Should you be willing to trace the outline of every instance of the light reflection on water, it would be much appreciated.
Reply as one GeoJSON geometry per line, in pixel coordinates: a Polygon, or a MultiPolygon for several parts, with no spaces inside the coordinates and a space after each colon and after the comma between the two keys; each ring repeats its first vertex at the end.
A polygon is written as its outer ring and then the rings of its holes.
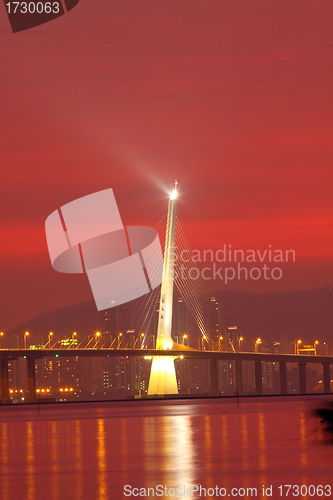
{"type": "Polygon", "coordinates": [[[9,500],[9,478],[8,471],[9,473],[8,460],[8,443],[9,439],[8,434],[8,425],[6,421],[0,426],[2,427],[1,431],[1,438],[0,459],[1,469],[0,476],[2,480],[1,483],[1,493],[3,500],[9,500]]]}
{"type": "Polygon", "coordinates": [[[98,494],[97,498],[100,500],[108,500],[108,490],[107,475],[106,471],[107,467],[106,458],[105,428],[105,419],[99,418],[97,422],[97,436],[96,434],[97,449],[98,471],[99,471],[98,478],[98,494]]]}
{"type": "Polygon", "coordinates": [[[50,488],[50,493],[52,500],[57,500],[58,498],[58,452],[57,448],[58,444],[57,439],[57,421],[50,421],[50,432],[49,436],[50,440],[50,467],[51,471],[50,488]]]}
{"type": "Polygon", "coordinates": [[[221,475],[223,479],[223,485],[228,491],[231,487],[230,484],[229,475],[230,461],[229,459],[230,447],[233,444],[229,442],[228,422],[228,418],[226,414],[221,415],[222,424],[221,427],[222,434],[221,438],[222,442],[221,457],[222,455],[221,471],[221,475]]]}
{"type": "Polygon", "coordinates": [[[259,483],[263,485],[269,483],[265,474],[267,465],[266,439],[265,430],[265,414],[261,412],[258,415],[258,446],[259,450],[258,457],[258,469],[260,472],[260,478],[259,483]]]}
{"type": "Polygon", "coordinates": [[[35,441],[35,437],[33,431],[33,423],[29,421],[26,424],[26,465],[27,463],[26,470],[26,476],[27,486],[26,484],[27,492],[27,500],[34,500],[35,496],[35,441]]]}
{"type": "Polygon", "coordinates": [[[75,457],[74,464],[73,464],[76,471],[76,478],[75,489],[77,492],[77,500],[81,500],[83,496],[83,483],[82,460],[82,439],[83,439],[81,427],[81,421],[77,419],[74,423],[74,446],[75,452],[74,450],[75,457]]]}
{"type": "Polygon", "coordinates": [[[317,424],[309,413],[311,403],[307,399],[267,400],[241,400],[239,409],[233,400],[216,400],[164,402],[153,401],[118,403],[41,406],[40,415],[35,407],[2,407],[0,414],[0,482],[1,500],[40,500],[47,498],[54,500],[117,500],[122,498],[125,483],[134,487],[154,488],[158,484],[172,488],[200,484],[206,488],[218,486],[229,490],[233,487],[257,487],[260,499],[263,485],[273,485],[277,496],[279,484],[330,484],[333,447],[329,446],[322,431],[314,432],[317,424]]]}

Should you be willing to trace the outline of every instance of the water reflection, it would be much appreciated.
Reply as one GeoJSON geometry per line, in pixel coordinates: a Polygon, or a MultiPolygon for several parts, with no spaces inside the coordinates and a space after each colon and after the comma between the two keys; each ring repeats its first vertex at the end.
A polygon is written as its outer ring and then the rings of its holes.
{"type": "Polygon", "coordinates": [[[74,424],[74,452],[75,456],[74,465],[76,472],[76,498],[81,500],[83,491],[82,472],[82,436],[81,421],[77,419],[74,424]]]}
{"type": "Polygon", "coordinates": [[[245,412],[242,416],[242,428],[241,426],[242,432],[242,447],[243,451],[242,456],[242,467],[244,471],[248,471],[249,469],[249,454],[248,433],[249,431],[247,419],[248,421],[248,416],[245,412]]]}
{"type": "Polygon", "coordinates": [[[129,470],[129,460],[130,454],[132,447],[131,437],[132,433],[131,425],[131,421],[130,421],[124,417],[120,419],[120,445],[121,455],[122,475],[122,479],[125,484],[130,484],[131,476],[129,470]]]}
{"type": "Polygon", "coordinates": [[[180,415],[175,417],[170,417],[171,419],[170,434],[169,439],[174,441],[173,460],[174,458],[175,473],[173,476],[173,482],[177,485],[188,487],[190,485],[195,483],[195,460],[196,462],[195,450],[193,442],[193,434],[191,417],[189,416],[180,415]]]}
{"type": "Polygon", "coordinates": [[[258,418],[258,445],[259,449],[258,460],[258,468],[262,473],[260,477],[260,482],[263,484],[267,484],[268,481],[265,473],[267,466],[267,457],[266,450],[267,444],[265,432],[265,417],[264,413],[259,413],[258,418]]]}
{"type": "Polygon", "coordinates": [[[306,443],[306,415],[304,411],[303,410],[300,414],[300,443],[301,447],[300,462],[301,467],[305,467],[307,464],[306,443]]]}
{"type": "MultiPolygon", "coordinates": [[[[250,468],[249,455],[249,439],[248,437],[250,428],[249,430],[248,418],[248,414],[245,412],[242,416],[242,437],[243,443],[242,441],[243,455],[243,481],[241,485],[237,485],[236,487],[240,487],[247,488],[249,485],[249,477],[248,472],[250,468]]],[[[236,486],[231,486],[234,487],[236,486]]]]}
{"type": "Polygon", "coordinates": [[[229,474],[228,474],[230,467],[229,448],[230,444],[229,443],[228,420],[227,415],[223,414],[221,417],[222,423],[222,460],[223,482],[223,486],[229,489],[230,486],[229,481],[229,474]]]}
{"type": "MultiPolygon", "coordinates": [[[[306,447],[307,449],[306,432],[306,415],[304,411],[300,412],[300,450],[301,448],[300,455],[300,462],[301,470],[302,470],[306,469],[308,462],[307,452],[306,447]]],[[[307,485],[308,483],[307,478],[303,471],[301,482],[302,485],[307,485]]],[[[303,498],[307,500],[308,496],[306,494],[303,498]]]]}
{"type": "Polygon", "coordinates": [[[181,486],[194,484],[195,476],[195,469],[194,465],[196,460],[193,442],[193,436],[192,421],[190,415],[184,415],[180,414],[175,416],[165,415],[161,415],[157,418],[153,418],[149,417],[144,420],[143,425],[144,473],[145,483],[146,487],[152,486],[152,479],[154,484],[181,486]]]}
{"type": "Polygon", "coordinates": [[[35,447],[34,449],[35,444],[35,440],[36,436],[34,435],[33,428],[33,422],[26,422],[26,455],[27,487],[27,500],[35,500],[35,447]]]}
{"type": "Polygon", "coordinates": [[[22,408],[19,415],[16,408],[0,413],[0,473],[1,500],[43,500],[47,497],[51,500],[107,500],[123,498],[124,485],[149,488],[162,484],[171,488],[185,485],[200,484],[205,488],[220,486],[230,491],[233,487],[257,487],[260,498],[263,484],[274,486],[276,495],[278,484],[329,484],[331,475],[331,447],[319,446],[320,438],[307,423],[309,418],[305,404],[288,400],[283,407],[272,403],[240,403],[240,407],[225,401],[183,404],[151,402],[138,405],[110,405],[105,413],[95,410],[93,405],[88,408],[89,412],[80,414],[66,407],[66,417],[60,407],[42,409],[41,415],[22,408]],[[14,477],[22,477],[21,481],[16,481],[14,477]]]}
{"type": "MultiPolygon", "coordinates": [[[[144,479],[146,479],[146,475],[149,471],[153,471],[156,464],[155,448],[156,438],[156,434],[155,425],[156,419],[150,417],[146,417],[143,422],[143,443],[144,449],[143,447],[144,453],[144,479]]],[[[144,480],[144,484],[146,484],[146,480],[144,480]]]]}
{"type": "Polygon", "coordinates": [[[1,427],[2,427],[1,432],[1,437],[0,460],[0,474],[1,496],[2,500],[9,500],[9,474],[8,476],[9,469],[7,465],[8,463],[8,447],[9,449],[8,442],[8,427],[9,427],[7,423],[3,423],[1,427]]]}
{"type": "Polygon", "coordinates": [[[205,451],[205,455],[206,459],[205,462],[205,466],[207,481],[208,484],[211,484],[212,479],[212,475],[211,473],[213,464],[212,463],[212,440],[211,419],[211,415],[205,415],[204,420],[204,435],[205,451]]]}
{"type": "Polygon", "coordinates": [[[105,433],[105,422],[103,418],[99,418],[97,424],[97,452],[98,474],[98,500],[108,500],[108,491],[106,477],[106,456],[105,433]]]}

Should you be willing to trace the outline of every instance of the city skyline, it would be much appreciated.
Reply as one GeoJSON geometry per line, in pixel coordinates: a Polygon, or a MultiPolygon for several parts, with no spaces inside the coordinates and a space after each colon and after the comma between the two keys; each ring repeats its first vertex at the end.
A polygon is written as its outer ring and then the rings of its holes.
{"type": "MultiPolygon", "coordinates": [[[[302,292],[274,293],[257,295],[241,292],[220,291],[206,297],[206,302],[214,295],[220,303],[220,314],[227,326],[238,325],[246,337],[254,339],[260,336],[266,336],[272,341],[277,340],[276,333],[288,329],[294,332],[295,338],[315,339],[319,337],[328,343],[331,339],[332,329],[330,307],[332,292],[330,286],[323,289],[302,292]]],[[[11,331],[1,330],[13,345],[17,343],[16,336],[19,334],[21,345],[23,341],[23,334],[27,330],[36,335],[34,343],[41,343],[38,339],[42,334],[45,341],[49,331],[55,331],[64,335],[71,335],[73,331],[81,332],[84,336],[91,335],[97,330],[104,331],[103,314],[97,311],[92,300],[76,304],[41,315],[36,318],[15,327],[11,331]]],[[[132,310],[132,321],[126,326],[121,326],[119,331],[135,328],[138,332],[141,326],[139,322],[141,301],[133,302],[115,309],[118,313],[120,324],[123,324],[122,316],[129,306],[132,310]]],[[[172,331],[176,331],[179,321],[184,321],[178,317],[177,310],[182,304],[177,301],[182,297],[176,289],[174,304],[175,313],[173,322],[172,331]]],[[[186,319],[187,324],[186,329],[194,333],[199,333],[198,328],[190,311],[184,303],[187,312],[186,319]]],[[[151,335],[156,335],[157,327],[157,315],[153,315],[150,326],[144,329],[151,335]]]]}
{"type": "MultiPolygon", "coordinates": [[[[135,312],[131,303],[100,312],[103,327],[89,335],[82,335],[78,330],[67,335],[59,332],[48,332],[48,342],[44,343],[45,335],[40,335],[39,345],[34,342],[36,335],[26,330],[23,335],[25,356],[22,357],[19,335],[16,335],[18,360],[10,360],[11,355],[5,342],[6,338],[1,331],[1,347],[8,358],[8,400],[18,403],[31,400],[29,377],[33,376],[36,398],[42,401],[71,401],[140,398],[149,396],[148,387],[152,359],[151,350],[156,348],[158,318],[160,306],[159,301],[152,306],[153,316],[146,332],[135,329],[135,312]],[[92,357],[94,350],[105,353],[103,357],[92,357]],[[129,351],[137,351],[137,357],[124,354],[129,351]],[[75,349],[69,358],[66,352],[70,348],[75,349]],[[31,373],[31,363],[33,363],[33,375],[31,373]],[[27,358],[27,367],[23,358],[27,358]]],[[[220,304],[214,296],[207,297],[203,305],[207,339],[205,343],[200,330],[194,332],[189,321],[190,312],[183,297],[174,297],[173,308],[173,327],[170,334],[175,346],[184,345],[196,350],[206,350],[209,358],[209,352],[229,352],[230,356],[216,361],[216,375],[212,369],[215,363],[211,360],[194,360],[185,356],[186,352],[175,357],[175,380],[180,396],[199,396],[218,393],[222,396],[233,396],[236,390],[239,395],[271,394],[318,393],[329,391],[329,372],[325,358],[331,354],[331,346],[317,335],[316,340],[301,338],[285,328],[273,341],[265,336],[248,339],[236,325],[230,323],[232,311],[229,303],[220,304]],[[245,358],[241,364],[232,355],[236,353],[272,354],[273,362],[264,356],[260,362],[245,358]],[[285,354],[293,356],[290,362],[284,361],[284,369],[279,358],[285,354]],[[295,362],[297,358],[301,360],[298,368],[295,362]],[[318,363],[314,362],[318,355],[318,363]]]]}

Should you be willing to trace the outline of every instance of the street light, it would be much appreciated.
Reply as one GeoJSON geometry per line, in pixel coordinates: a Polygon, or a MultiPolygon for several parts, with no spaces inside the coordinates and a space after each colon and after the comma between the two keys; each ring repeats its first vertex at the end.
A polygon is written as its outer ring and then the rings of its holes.
{"type": "Polygon", "coordinates": [[[122,338],[122,333],[120,332],[118,335],[118,348],[119,348],[121,344],[121,339],[122,341],[121,336],[122,338]]]}
{"type": "Polygon", "coordinates": [[[239,342],[238,340],[239,348],[239,353],[241,350],[241,342],[243,341],[243,337],[239,337],[239,342]]]}
{"type": "Polygon", "coordinates": [[[301,340],[297,340],[297,342],[295,344],[295,350],[296,352],[294,353],[298,355],[299,353],[299,349],[302,342],[301,340]]]}
{"type": "Polygon", "coordinates": [[[142,350],[144,340],[145,334],[146,333],[142,332],[140,338],[140,347],[142,350]]]}
{"type": "Polygon", "coordinates": [[[221,349],[221,345],[223,338],[223,336],[220,336],[219,339],[219,351],[223,350],[221,349]]]}
{"type": "Polygon", "coordinates": [[[99,339],[100,333],[98,330],[96,333],[96,348],[98,343],[99,339]]]}
{"type": "Polygon", "coordinates": [[[263,343],[262,342],[260,338],[257,338],[255,342],[255,352],[259,352],[259,344],[263,343]]]}
{"type": "Polygon", "coordinates": [[[49,348],[50,348],[51,342],[51,337],[53,336],[53,332],[49,332],[49,337],[48,335],[49,339],[48,344],[49,344],[49,348]]]}
{"type": "Polygon", "coordinates": [[[186,335],[188,334],[183,334],[183,345],[185,345],[185,338],[186,340],[188,336],[186,335]]]}
{"type": "Polygon", "coordinates": [[[4,334],[3,332],[0,332],[0,350],[1,348],[1,339],[4,334]]]}
{"type": "Polygon", "coordinates": [[[26,331],[24,337],[24,348],[26,351],[27,347],[27,338],[29,334],[30,333],[26,331]]]}
{"type": "Polygon", "coordinates": [[[319,343],[319,341],[315,341],[314,343],[315,351],[315,355],[317,355],[317,346],[319,343]]]}
{"type": "Polygon", "coordinates": [[[76,345],[75,341],[77,334],[77,332],[73,332],[72,337],[72,342],[71,347],[75,346],[76,345]]]}
{"type": "Polygon", "coordinates": [[[325,348],[325,353],[327,357],[328,355],[328,347],[326,342],[324,342],[325,348]]]}

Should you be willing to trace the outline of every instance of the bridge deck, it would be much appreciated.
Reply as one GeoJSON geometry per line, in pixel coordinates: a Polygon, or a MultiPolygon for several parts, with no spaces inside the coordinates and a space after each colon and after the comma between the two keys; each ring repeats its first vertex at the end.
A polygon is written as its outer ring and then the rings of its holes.
{"type": "Polygon", "coordinates": [[[311,363],[333,363],[333,356],[285,354],[280,354],[245,352],[227,352],[223,351],[195,350],[184,351],[172,350],[140,349],[87,348],[83,349],[75,348],[55,348],[51,349],[0,349],[0,358],[15,359],[22,357],[31,357],[37,359],[41,359],[45,357],[53,357],[56,355],[60,357],[71,357],[75,356],[90,357],[101,357],[105,356],[120,357],[124,357],[128,356],[135,357],[142,357],[163,356],[182,357],[188,359],[205,359],[254,361],[277,362],[284,361],[290,363],[300,362],[311,363]]]}

